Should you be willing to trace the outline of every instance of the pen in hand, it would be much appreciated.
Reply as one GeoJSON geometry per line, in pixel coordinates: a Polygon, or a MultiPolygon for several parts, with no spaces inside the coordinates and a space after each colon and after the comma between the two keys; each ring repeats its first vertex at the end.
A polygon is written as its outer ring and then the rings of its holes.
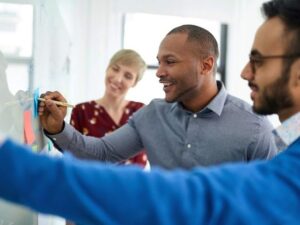
{"type": "MultiPolygon", "coordinates": [[[[57,100],[50,100],[57,105],[67,107],[74,108],[74,106],[65,102],[55,101],[57,100]]],[[[41,101],[45,102],[46,100],[47,99],[41,98],[39,96],[38,100],[41,101]]]]}

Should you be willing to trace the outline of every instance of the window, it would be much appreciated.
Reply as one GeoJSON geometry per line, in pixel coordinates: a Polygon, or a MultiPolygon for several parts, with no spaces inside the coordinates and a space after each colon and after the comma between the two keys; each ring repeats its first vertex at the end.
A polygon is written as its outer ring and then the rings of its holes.
{"type": "Polygon", "coordinates": [[[0,48],[5,57],[8,64],[8,67],[6,71],[7,76],[8,86],[12,94],[14,94],[19,90],[29,90],[30,86],[30,80],[32,76],[31,68],[33,57],[33,10],[33,5],[28,4],[24,4],[8,3],[0,2],[0,48]]]}

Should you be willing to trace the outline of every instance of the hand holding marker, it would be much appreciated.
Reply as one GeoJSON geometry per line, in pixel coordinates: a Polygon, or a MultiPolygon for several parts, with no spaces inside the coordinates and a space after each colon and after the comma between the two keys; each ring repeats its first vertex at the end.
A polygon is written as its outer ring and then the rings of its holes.
{"type": "MultiPolygon", "coordinates": [[[[46,100],[45,98],[41,98],[44,96],[42,94],[40,97],[39,92],[39,88],[37,88],[36,90],[35,88],[33,95],[34,105],[37,110],[38,106],[38,101],[42,101],[45,102],[46,100]]],[[[70,104],[66,103],[68,102],[63,102],[54,100],[50,100],[57,105],[62,106],[74,108],[74,106],[70,104]]]]}
{"type": "MultiPolygon", "coordinates": [[[[38,115],[38,101],[42,101],[44,102],[47,100],[43,98],[42,99],[43,95],[40,96],[39,93],[39,88],[37,88],[36,90],[35,88],[33,95],[34,115],[35,119],[38,115]]],[[[57,105],[60,105],[61,106],[74,108],[74,106],[65,102],[58,101],[54,100],[50,100],[57,105]]]]}
{"type": "MultiPolygon", "coordinates": [[[[65,102],[55,101],[57,100],[50,100],[57,105],[62,106],[74,108],[74,106],[65,102]]],[[[41,101],[45,102],[47,100],[43,98],[41,98],[39,96],[38,100],[41,101]]]]}

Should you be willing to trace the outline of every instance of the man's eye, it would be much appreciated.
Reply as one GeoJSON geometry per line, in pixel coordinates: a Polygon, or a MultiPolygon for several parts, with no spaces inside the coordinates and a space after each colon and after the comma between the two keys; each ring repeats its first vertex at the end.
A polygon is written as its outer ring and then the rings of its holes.
{"type": "Polygon", "coordinates": [[[261,59],[254,59],[253,61],[252,59],[253,65],[254,63],[256,67],[258,67],[262,65],[263,64],[263,60],[261,59]]]}
{"type": "Polygon", "coordinates": [[[250,60],[251,64],[255,66],[255,67],[259,67],[260,66],[263,64],[263,59],[262,59],[258,57],[250,57],[250,60]]]}
{"type": "Polygon", "coordinates": [[[173,60],[167,60],[166,63],[169,64],[174,64],[176,62],[173,60]]]}

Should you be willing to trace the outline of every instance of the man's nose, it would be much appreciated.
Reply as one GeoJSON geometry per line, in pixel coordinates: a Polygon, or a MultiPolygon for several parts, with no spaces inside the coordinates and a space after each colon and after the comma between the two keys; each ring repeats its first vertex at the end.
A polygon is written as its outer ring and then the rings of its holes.
{"type": "Polygon", "coordinates": [[[241,73],[241,75],[242,79],[246,80],[250,81],[248,80],[253,80],[254,76],[254,74],[251,67],[251,66],[249,61],[244,67],[241,73]]]}
{"type": "Polygon", "coordinates": [[[166,74],[165,70],[164,69],[160,64],[156,72],[156,76],[159,78],[165,76],[166,74]]]}

